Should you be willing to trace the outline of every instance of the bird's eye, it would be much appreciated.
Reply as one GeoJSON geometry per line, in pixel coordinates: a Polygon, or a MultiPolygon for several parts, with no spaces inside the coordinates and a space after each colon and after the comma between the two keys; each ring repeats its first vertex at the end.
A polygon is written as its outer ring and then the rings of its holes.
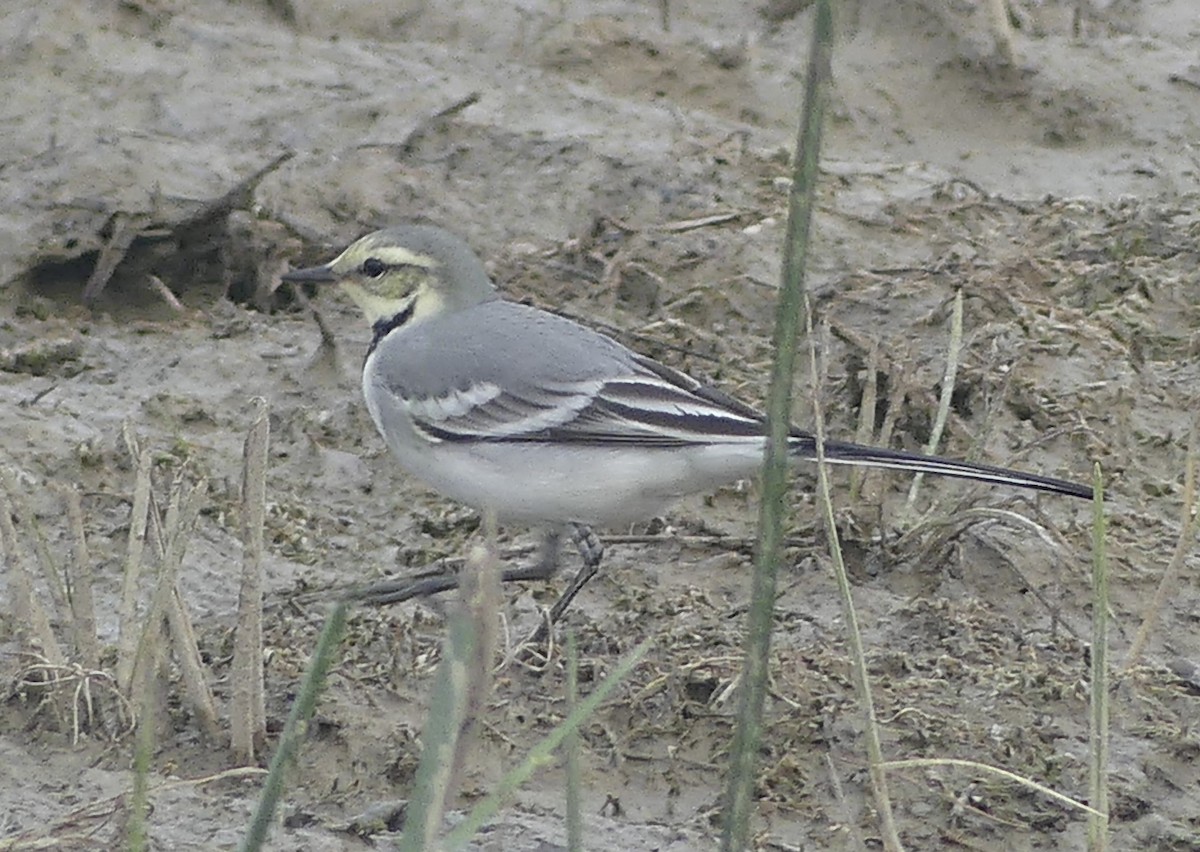
{"type": "Polygon", "coordinates": [[[363,261],[360,267],[360,272],[370,278],[377,278],[383,275],[387,271],[388,265],[378,258],[370,257],[363,261]]]}

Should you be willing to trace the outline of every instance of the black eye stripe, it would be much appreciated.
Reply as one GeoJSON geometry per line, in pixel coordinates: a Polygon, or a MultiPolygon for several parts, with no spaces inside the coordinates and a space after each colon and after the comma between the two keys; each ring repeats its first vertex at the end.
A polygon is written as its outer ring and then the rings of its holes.
{"type": "Polygon", "coordinates": [[[388,271],[388,264],[378,258],[370,257],[363,261],[359,268],[360,272],[367,277],[378,278],[388,271]]]}

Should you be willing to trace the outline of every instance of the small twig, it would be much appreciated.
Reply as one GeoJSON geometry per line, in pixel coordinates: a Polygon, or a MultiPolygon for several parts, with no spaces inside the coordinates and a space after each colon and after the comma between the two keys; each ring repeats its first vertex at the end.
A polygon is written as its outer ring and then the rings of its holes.
{"type": "Polygon", "coordinates": [[[120,263],[124,258],[133,242],[150,224],[150,217],[144,214],[133,214],[122,212],[116,212],[111,219],[112,229],[111,235],[99,252],[96,263],[84,289],[82,298],[85,304],[91,304],[100,295],[120,263]]]}
{"type": "Polygon", "coordinates": [[[1043,542],[1052,547],[1062,546],[1063,541],[1054,537],[1046,528],[1031,519],[1014,511],[985,506],[965,508],[922,522],[904,533],[896,543],[897,548],[903,548],[921,535],[936,530],[940,535],[923,548],[917,562],[922,562],[926,554],[932,551],[935,547],[974,524],[987,521],[1006,523],[1032,530],[1043,542]]]}
{"type": "MultiPolygon", "coordinates": [[[[459,588],[459,573],[463,563],[461,558],[448,557],[405,576],[361,586],[346,586],[306,592],[286,599],[288,603],[309,604],[336,598],[371,606],[386,606],[459,588]]],[[[680,544],[698,547],[711,547],[746,553],[752,552],[755,543],[752,539],[719,535],[631,535],[604,537],[604,545],[645,544],[680,544]]],[[[540,564],[503,570],[500,575],[501,583],[533,582],[548,580],[548,575],[540,564]]],[[[807,548],[813,545],[813,537],[788,536],[782,540],[782,546],[789,548],[807,548]]],[[[507,548],[500,556],[505,560],[530,554],[531,547],[507,548]]],[[[277,608],[281,604],[275,601],[267,609],[277,608]]]]}
{"type": "Polygon", "coordinates": [[[172,226],[171,232],[176,232],[224,217],[229,211],[250,206],[255,188],[269,174],[291,159],[296,153],[289,150],[280,153],[246,177],[234,184],[230,189],[205,204],[182,221],[172,226]]]}
{"type": "Polygon", "coordinates": [[[287,285],[292,287],[292,291],[297,301],[309,311],[317,326],[321,337],[321,350],[314,360],[318,361],[324,358],[336,358],[337,346],[336,336],[326,320],[323,313],[311,302],[301,286],[287,285]]]}
{"type": "Polygon", "coordinates": [[[745,215],[744,213],[735,211],[690,219],[673,221],[664,224],[654,229],[663,232],[685,232],[691,230],[734,221],[745,215]]]}
{"type": "Polygon", "coordinates": [[[1182,73],[1175,72],[1168,75],[1168,81],[1174,83],[1178,83],[1200,89],[1200,68],[1194,65],[1182,73]]]}
{"type": "MultiPolygon", "coordinates": [[[[895,426],[902,409],[909,388],[904,371],[892,370],[890,374],[891,380],[891,385],[885,411],[884,420],[879,432],[877,443],[881,446],[886,447],[891,446],[891,436],[895,430],[895,426]]],[[[882,469],[865,469],[863,475],[864,487],[873,475],[877,476],[882,473],[882,469]]],[[[907,361],[905,357],[897,358],[896,363],[903,363],[907,361]]]]}
{"type": "Polygon", "coordinates": [[[1071,798],[1031,779],[998,767],[970,760],[943,758],[915,758],[886,761],[880,765],[884,770],[892,770],[910,768],[955,767],[964,768],[997,776],[1035,791],[1062,804],[1090,815],[1101,815],[1099,811],[1082,802],[1071,798]]]}
{"type": "Polygon", "coordinates": [[[159,295],[168,306],[177,313],[182,313],[186,310],[184,306],[166,284],[157,276],[149,273],[146,277],[147,284],[159,295]]]}
{"type": "Polygon", "coordinates": [[[383,149],[394,150],[401,158],[410,155],[421,138],[445,124],[447,120],[478,102],[481,97],[480,92],[475,91],[459,98],[422,119],[398,142],[368,142],[354,146],[355,150],[372,149],[383,149]]]}
{"type": "Polygon", "coordinates": [[[29,408],[39,403],[45,397],[54,391],[60,386],[56,383],[52,383],[42,390],[39,391],[32,396],[21,400],[17,404],[19,408],[29,408]]]}

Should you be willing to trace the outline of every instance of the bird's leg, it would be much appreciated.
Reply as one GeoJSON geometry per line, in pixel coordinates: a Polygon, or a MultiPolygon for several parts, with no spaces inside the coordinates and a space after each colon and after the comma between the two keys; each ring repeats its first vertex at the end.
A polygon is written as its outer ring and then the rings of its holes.
{"type": "MultiPolygon", "coordinates": [[[[352,590],[346,595],[346,599],[377,606],[394,604],[418,597],[425,597],[459,588],[461,579],[454,570],[430,572],[413,577],[376,583],[368,587],[352,590]]],[[[546,533],[538,560],[533,564],[504,570],[500,576],[503,583],[537,580],[546,581],[557,572],[561,530],[555,529],[546,533]]]]}
{"type": "Polygon", "coordinates": [[[570,526],[571,536],[584,564],[562,595],[551,609],[549,621],[554,624],[561,618],[576,596],[597,572],[603,556],[604,546],[588,525],[573,523],[570,526]]]}
{"type": "MultiPolygon", "coordinates": [[[[546,639],[553,624],[557,623],[568,608],[576,596],[597,572],[604,552],[603,544],[588,526],[572,522],[569,526],[572,539],[583,561],[583,566],[571,581],[566,590],[551,608],[547,617],[527,640],[527,644],[537,644],[546,639]]],[[[558,540],[558,532],[554,535],[556,545],[558,540]]]]}
{"type": "MultiPolygon", "coordinates": [[[[604,553],[603,544],[590,528],[582,524],[571,523],[569,527],[571,538],[583,560],[583,566],[550,610],[548,618],[529,640],[536,642],[545,638],[549,627],[561,618],[577,595],[597,572],[604,553]]],[[[391,581],[351,592],[346,598],[376,605],[393,604],[416,597],[422,597],[458,588],[460,584],[456,573],[421,576],[407,581],[391,581]]],[[[503,571],[501,577],[502,582],[547,580],[557,573],[562,530],[556,527],[546,533],[539,559],[533,564],[503,571]]]]}
{"type": "MultiPolygon", "coordinates": [[[[603,543],[588,526],[572,522],[569,526],[571,538],[584,562],[582,567],[533,633],[523,644],[527,655],[530,645],[536,646],[547,639],[552,628],[561,618],[576,596],[597,572],[604,553],[603,543]]],[[[521,579],[548,579],[557,571],[561,528],[555,528],[546,534],[542,556],[538,563],[523,570],[527,573],[521,579]],[[539,570],[543,573],[534,575],[539,570]]]]}

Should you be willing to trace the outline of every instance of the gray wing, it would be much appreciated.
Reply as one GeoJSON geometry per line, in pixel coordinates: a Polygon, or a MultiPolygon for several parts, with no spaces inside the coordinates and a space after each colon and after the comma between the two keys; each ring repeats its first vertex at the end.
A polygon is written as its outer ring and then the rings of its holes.
{"type": "Polygon", "coordinates": [[[562,317],[514,303],[493,300],[436,321],[382,343],[374,382],[404,408],[416,429],[432,441],[476,441],[499,442],[548,441],[596,445],[617,444],[670,447],[725,441],[760,441],[764,432],[761,417],[753,410],[665,366],[637,354],[608,337],[562,317]]]}

